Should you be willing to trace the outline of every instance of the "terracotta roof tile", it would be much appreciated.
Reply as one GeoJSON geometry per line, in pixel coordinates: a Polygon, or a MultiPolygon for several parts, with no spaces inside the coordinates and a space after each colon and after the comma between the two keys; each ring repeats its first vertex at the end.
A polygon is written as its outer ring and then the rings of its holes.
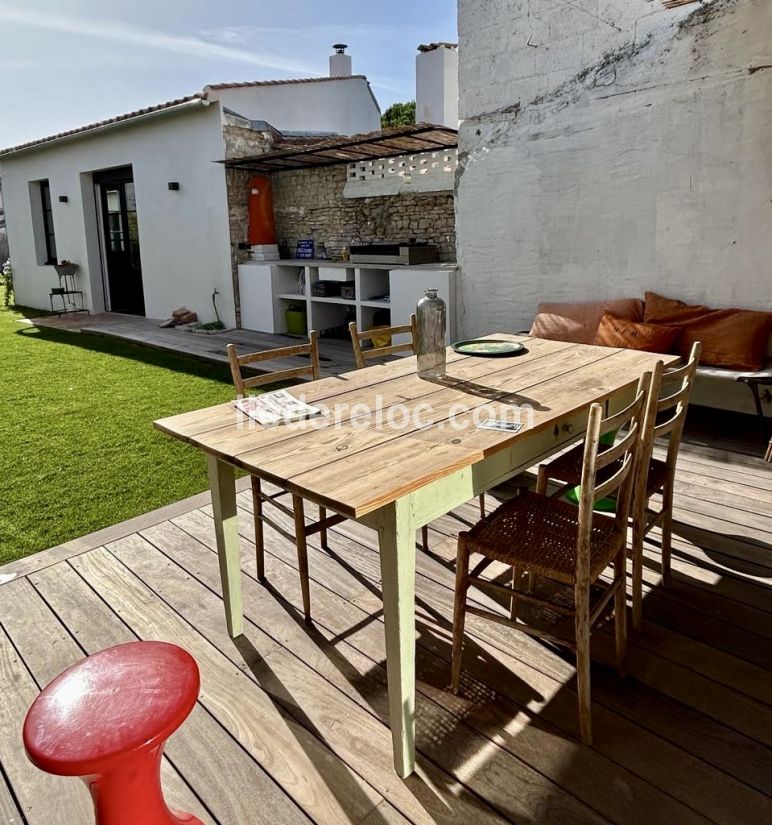
{"type": "Polygon", "coordinates": [[[113,117],[87,125],[0,150],[0,157],[56,141],[66,137],[73,136],[145,115],[182,105],[197,100],[205,100],[206,96],[202,93],[198,93],[187,96],[113,117]]]}
{"type": "Polygon", "coordinates": [[[219,90],[249,87],[268,87],[282,85],[287,85],[302,84],[352,79],[367,79],[365,75],[352,75],[348,76],[321,76],[309,78],[292,78],[280,80],[248,81],[211,84],[207,85],[204,89],[219,90]]]}
{"type": "Polygon", "coordinates": [[[0,158],[25,150],[55,142],[62,139],[95,130],[145,115],[169,109],[197,100],[206,100],[208,90],[219,90],[252,87],[266,87],[313,83],[348,79],[367,80],[365,75],[352,75],[343,77],[334,77],[324,76],[309,78],[293,78],[281,80],[253,81],[214,84],[208,85],[201,92],[123,114],[107,119],[0,150],[0,158]]]}

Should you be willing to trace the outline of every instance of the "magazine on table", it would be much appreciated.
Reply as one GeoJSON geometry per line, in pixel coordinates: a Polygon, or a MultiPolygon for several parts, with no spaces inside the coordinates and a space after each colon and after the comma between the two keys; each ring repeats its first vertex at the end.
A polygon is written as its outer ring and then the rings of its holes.
{"type": "Polygon", "coordinates": [[[237,408],[251,418],[266,426],[297,421],[317,416],[322,414],[322,410],[307,404],[291,395],[288,390],[278,390],[269,393],[241,398],[234,402],[237,408]]]}

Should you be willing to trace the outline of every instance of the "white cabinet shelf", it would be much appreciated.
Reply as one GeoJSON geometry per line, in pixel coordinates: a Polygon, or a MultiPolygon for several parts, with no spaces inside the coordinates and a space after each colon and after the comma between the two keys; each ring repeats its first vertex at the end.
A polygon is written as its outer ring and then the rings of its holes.
{"type": "Polygon", "coordinates": [[[352,306],[356,306],[358,301],[351,299],[346,299],[339,297],[330,297],[310,296],[311,303],[319,303],[338,304],[352,306]]]}
{"type": "Polygon", "coordinates": [[[286,310],[290,302],[305,305],[308,328],[322,330],[341,325],[354,317],[362,330],[371,327],[375,321],[386,322],[381,316],[388,311],[388,324],[405,325],[426,288],[436,288],[448,307],[448,338],[455,338],[454,326],[457,271],[455,266],[439,264],[414,266],[353,265],[349,262],[304,262],[293,260],[270,263],[249,262],[238,267],[240,296],[241,322],[243,328],[277,334],[287,333],[286,310]],[[341,281],[353,282],[356,299],[311,296],[311,285],[319,280],[326,280],[339,272],[341,281]],[[389,296],[389,300],[380,300],[373,296],[389,296]]]}
{"type": "Polygon", "coordinates": [[[364,300],[359,303],[363,306],[378,308],[382,308],[391,309],[391,302],[387,301],[364,300]]]}

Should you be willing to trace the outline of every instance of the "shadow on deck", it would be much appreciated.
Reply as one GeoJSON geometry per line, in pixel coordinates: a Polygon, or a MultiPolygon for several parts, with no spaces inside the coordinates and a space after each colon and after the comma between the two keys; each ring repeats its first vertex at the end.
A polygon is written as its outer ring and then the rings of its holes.
{"type": "MultiPolygon", "coordinates": [[[[61,333],[79,333],[89,336],[101,336],[205,361],[228,365],[226,346],[230,343],[236,344],[239,354],[299,344],[297,337],[234,329],[211,334],[197,334],[182,328],[160,328],[160,321],[143,317],[113,313],[90,315],[83,313],[73,313],[60,316],[50,315],[23,320],[26,326],[33,326],[40,330],[61,333]]],[[[337,375],[356,368],[350,340],[322,338],[320,342],[320,365],[322,376],[337,375]]],[[[271,370],[287,369],[307,363],[307,359],[291,358],[269,363],[271,370]]]]}
{"type": "MultiPolygon", "coordinates": [[[[469,616],[463,692],[457,698],[447,692],[456,533],[477,516],[474,501],[431,524],[429,554],[417,553],[417,739],[420,773],[403,782],[393,773],[387,707],[378,558],[374,533],[350,521],[331,530],[328,553],[314,535],[310,550],[314,626],[303,626],[295,546],[275,532],[267,531],[267,589],[256,581],[250,495],[239,493],[246,633],[234,642],[225,634],[212,516],[206,494],[0,568],[0,822],[90,823],[90,802],[80,782],[43,775],[25,760],[19,734],[24,713],[39,689],[70,663],[103,647],[137,638],[170,640],[190,650],[202,669],[202,694],[195,712],[169,743],[162,771],[169,801],[213,824],[243,825],[259,822],[385,825],[393,823],[659,823],[739,825],[772,820],[772,666],[770,578],[772,574],[772,471],[758,456],[733,449],[699,432],[683,446],[677,479],[672,587],[661,587],[655,531],[646,547],[644,628],[633,640],[627,680],[599,662],[593,669],[595,745],[588,749],[579,743],[572,657],[554,647],[469,616]]],[[[592,639],[601,661],[613,638],[603,628],[592,639]]]]}

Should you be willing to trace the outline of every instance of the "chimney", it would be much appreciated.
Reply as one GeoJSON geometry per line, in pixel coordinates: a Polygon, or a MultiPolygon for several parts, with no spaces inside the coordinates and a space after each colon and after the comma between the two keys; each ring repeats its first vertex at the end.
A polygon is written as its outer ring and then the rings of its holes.
{"type": "Polygon", "coordinates": [[[352,75],[352,61],[351,56],[344,53],[348,45],[339,43],[332,46],[335,52],[329,59],[330,77],[348,77],[352,75]]]}
{"type": "Polygon", "coordinates": [[[458,51],[457,44],[445,43],[432,43],[427,45],[419,45],[416,60],[416,121],[446,126],[457,130],[459,124],[458,111],[458,51]]]}

